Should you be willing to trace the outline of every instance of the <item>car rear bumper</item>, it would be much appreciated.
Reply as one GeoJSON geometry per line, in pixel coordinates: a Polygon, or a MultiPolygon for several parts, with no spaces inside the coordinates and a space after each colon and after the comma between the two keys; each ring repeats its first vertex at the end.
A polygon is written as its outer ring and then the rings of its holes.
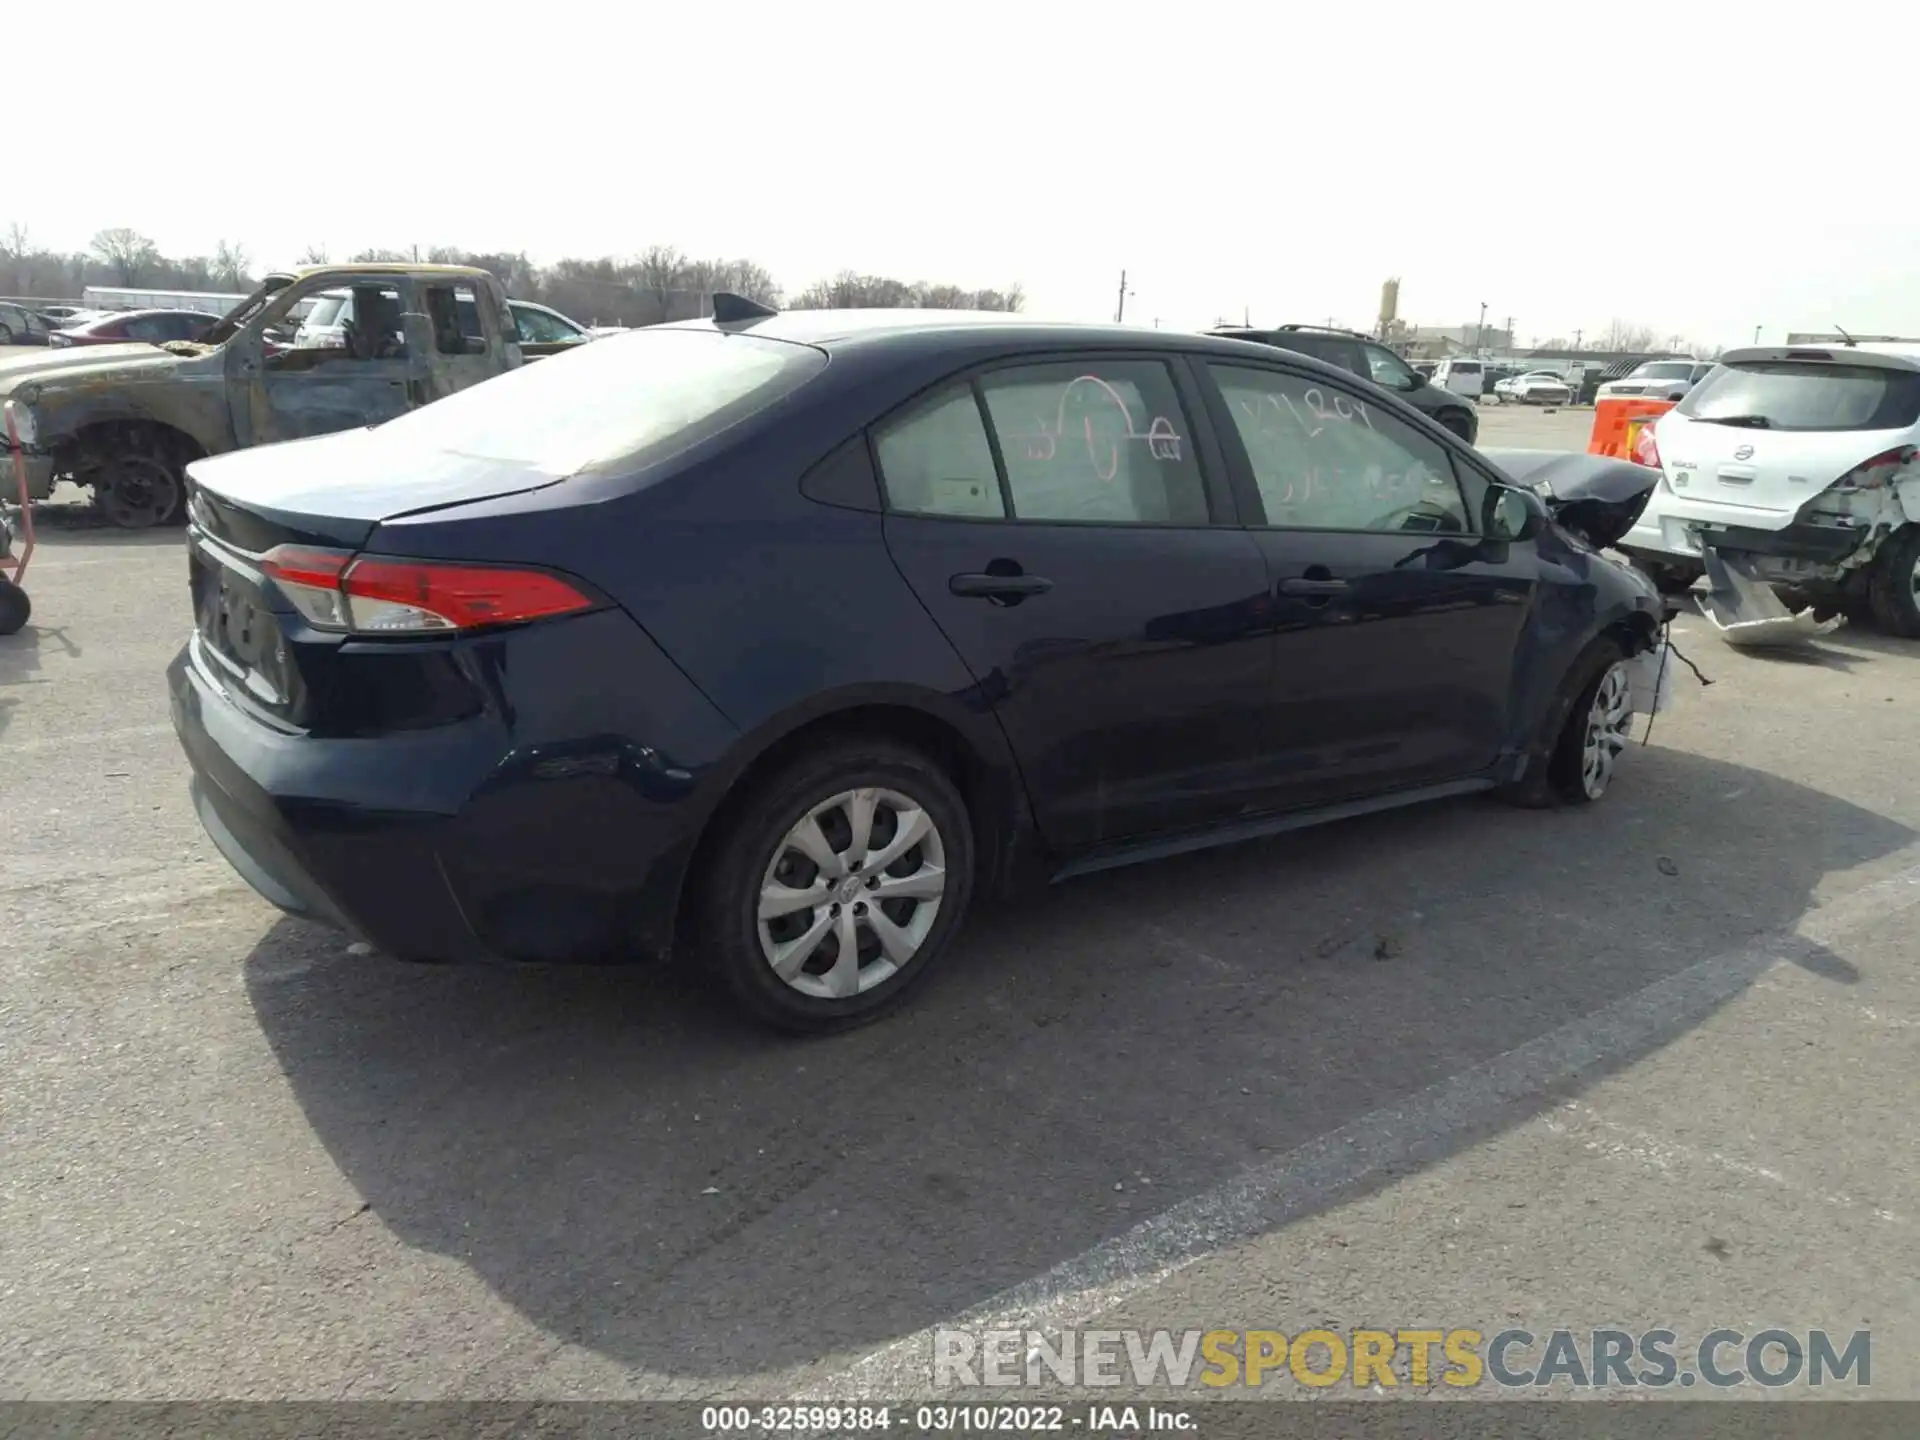
{"type": "Polygon", "coordinates": [[[276,908],[345,930],[398,959],[440,962],[615,962],[666,949],[693,831],[691,803],[659,803],[692,790],[692,775],[662,774],[651,751],[604,741],[577,746],[519,748],[490,716],[422,732],[371,739],[330,739],[278,731],[241,710],[195,661],[190,642],[167,673],[174,726],[192,768],[191,797],[207,835],[241,877],[276,908]]]}

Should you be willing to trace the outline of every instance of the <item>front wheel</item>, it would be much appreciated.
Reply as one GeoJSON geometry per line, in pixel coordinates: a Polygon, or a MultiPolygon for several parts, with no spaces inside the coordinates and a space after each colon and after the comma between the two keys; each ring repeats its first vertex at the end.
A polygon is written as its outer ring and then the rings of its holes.
{"type": "Polygon", "coordinates": [[[104,518],[116,528],[135,530],[176,523],[184,517],[185,487],[181,468],[165,455],[130,448],[107,456],[89,475],[96,505],[104,518]]]}
{"type": "Polygon", "coordinates": [[[1603,798],[1615,778],[1619,757],[1629,744],[1634,714],[1629,669],[1619,642],[1608,637],[1587,650],[1548,718],[1550,744],[1537,747],[1522,778],[1503,791],[1503,798],[1526,807],[1539,808],[1560,804],[1588,804],[1603,798]]]}
{"type": "Polygon", "coordinates": [[[761,784],[730,823],[716,847],[705,883],[704,932],[707,956],[737,1001],[764,1023],[793,1032],[827,1032],[862,1023],[893,1007],[932,968],[958,929],[970,900],[974,859],[971,821],[963,799],[947,773],[916,750],[886,741],[840,742],[824,747],[761,784]]]}
{"type": "Polygon", "coordinates": [[[1897,531],[1885,541],[1869,567],[1871,572],[1867,584],[1867,599],[1874,619],[1889,633],[1905,638],[1920,638],[1920,525],[1910,524],[1897,531]]]}

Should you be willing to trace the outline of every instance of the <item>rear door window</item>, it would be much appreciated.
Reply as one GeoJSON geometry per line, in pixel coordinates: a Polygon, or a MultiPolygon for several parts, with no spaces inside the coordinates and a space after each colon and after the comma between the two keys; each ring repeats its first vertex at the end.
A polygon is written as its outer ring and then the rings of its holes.
{"type": "Polygon", "coordinates": [[[1159,362],[1093,359],[995,370],[981,377],[980,388],[998,443],[1016,519],[1206,526],[1211,521],[1205,488],[1177,391],[1167,367],[1159,362]]]}
{"type": "Polygon", "coordinates": [[[1676,412],[1696,421],[1787,431],[1866,431],[1907,429],[1920,420],[1920,371],[1806,361],[1753,361],[1716,368],[1681,400],[1676,412]]]}

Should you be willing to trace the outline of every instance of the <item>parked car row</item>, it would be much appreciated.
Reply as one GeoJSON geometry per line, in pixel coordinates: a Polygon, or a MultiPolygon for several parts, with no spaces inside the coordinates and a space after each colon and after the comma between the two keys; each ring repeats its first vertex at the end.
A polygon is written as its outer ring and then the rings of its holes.
{"type": "Polygon", "coordinates": [[[791,1030],[839,1029],[895,1006],[945,954],[976,895],[1443,796],[1494,790],[1522,804],[1589,803],[1607,794],[1636,712],[1654,701],[1665,609],[1652,584],[1600,550],[1632,523],[1656,478],[1644,467],[1596,456],[1483,455],[1370,375],[1266,342],[986,316],[774,311],[722,295],[713,320],[648,327],[505,373],[378,426],[193,461],[187,558],[198,626],[169,671],[173,713],[205,831],[241,875],[275,906],[342,926],[395,957],[420,960],[622,960],[674,950],[708,970],[754,1016],[791,1030]]]}

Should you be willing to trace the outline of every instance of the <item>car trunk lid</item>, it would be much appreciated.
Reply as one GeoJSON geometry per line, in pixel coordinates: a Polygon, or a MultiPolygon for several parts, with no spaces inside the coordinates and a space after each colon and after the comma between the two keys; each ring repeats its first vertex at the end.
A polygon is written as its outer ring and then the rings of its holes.
{"type": "Polygon", "coordinates": [[[199,461],[189,467],[190,512],[194,525],[224,544],[256,556],[281,543],[358,547],[381,522],[432,510],[525,492],[556,484],[562,477],[524,461],[485,459],[432,447],[397,444],[367,428],[256,448],[199,461]]]}

